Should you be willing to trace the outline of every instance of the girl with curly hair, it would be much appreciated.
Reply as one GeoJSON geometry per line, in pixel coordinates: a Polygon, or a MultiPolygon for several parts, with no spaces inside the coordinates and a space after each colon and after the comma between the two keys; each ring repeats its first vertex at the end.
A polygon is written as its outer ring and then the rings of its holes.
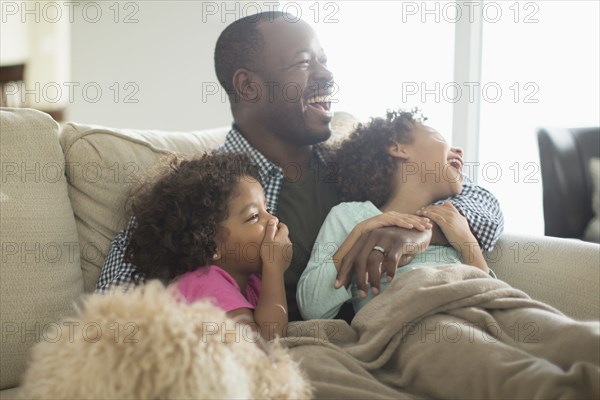
{"type": "MultiPolygon", "coordinates": [[[[467,221],[448,200],[439,205],[428,206],[443,199],[460,194],[462,187],[463,150],[449,145],[441,134],[434,129],[423,124],[424,120],[414,111],[387,112],[387,118],[374,118],[367,124],[359,124],[355,131],[333,151],[333,162],[338,174],[337,185],[343,202],[331,210],[323,224],[315,243],[310,261],[299,281],[297,299],[302,316],[306,319],[334,318],[344,303],[351,300],[356,312],[380,291],[372,286],[367,293],[358,289],[354,276],[349,288],[339,286],[336,278],[341,266],[341,261],[361,235],[383,226],[398,226],[403,228],[423,230],[432,228],[431,220],[435,222],[452,247],[431,245],[423,250],[407,265],[382,275],[381,285],[382,291],[394,277],[399,277],[407,271],[418,267],[454,263],[464,263],[476,267],[493,276],[488,267],[478,243],[470,229],[467,221]]],[[[376,245],[368,257],[377,257],[381,263],[387,250],[376,245]]],[[[440,234],[435,227],[433,235],[440,234]]]]}
{"type": "Polygon", "coordinates": [[[278,335],[283,337],[287,327],[287,307],[283,274],[290,264],[292,251],[288,228],[269,212],[257,168],[245,154],[231,154],[211,153],[188,159],[172,156],[150,178],[150,182],[142,182],[133,193],[129,203],[137,225],[130,239],[126,257],[151,279],[158,279],[177,288],[187,302],[193,302],[201,298],[211,299],[230,316],[242,322],[254,325],[265,339],[269,340],[278,335]]]}

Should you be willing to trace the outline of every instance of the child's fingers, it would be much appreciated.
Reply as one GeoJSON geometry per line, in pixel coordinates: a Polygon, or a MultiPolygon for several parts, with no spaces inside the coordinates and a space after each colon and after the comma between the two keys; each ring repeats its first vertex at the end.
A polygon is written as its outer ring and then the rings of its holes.
{"type": "Polygon", "coordinates": [[[443,206],[454,211],[458,212],[458,211],[455,206],[454,206],[452,202],[448,201],[445,201],[443,204],[443,206]]]}
{"type": "Polygon", "coordinates": [[[451,214],[451,210],[447,207],[443,205],[436,205],[429,208],[428,212],[428,216],[433,213],[437,215],[448,216],[451,214]]]}
{"type": "Polygon", "coordinates": [[[394,216],[393,215],[393,219],[394,225],[404,228],[411,229],[416,229],[420,231],[423,231],[431,227],[428,219],[424,217],[420,217],[406,214],[394,216]]]}
{"type": "Polygon", "coordinates": [[[426,215],[432,220],[439,226],[446,222],[446,217],[442,211],[436,208],[431,207],[426,211],[426,215]]]}
{"type": "Polygon", "coordinates": [[[276,233],[276,237],[281,238],[287,238],[289,235],[289,230],[287,226],[283,223],[279,223],[277,227],[278,229],[276,233]]]}
{"type": "Polygon", "coordinates": [[[441,204],[440,204],[428,206],[426,210],[435,209],[443,213],[458,213],[458,211],[455,207],[452,202],[448,201],[445,201],[441,204]]]}
{"type": "Polygon", "coordinates": [[[428,217],[422,216],[410,215],[408,216],[414,225],[423,227],[422,231],[423,230],[428,229],[432,227],[430,223],[430,221],[428,217]]]}
{"type": "Polygon", "coordinates": [[[420,216],[428,214],[427,213],[427,212],[433,209],[445,209],[454,210],[458,211],[455,207],[453,203],[450,201],[446,200],[441,204],[430,205],[417,210],[416,214],[420,216]]]}
{"type": "Polygon", "coordinates": [[[265,233],[264,241],[273,241],[277,232],[277,220],[273,219],[273,220],[268,221],[265,233]]]}
{"type": "Polygon", "coordinates": [[[421,231],[423,231],[427,229],[429,224],[429,220],[428,220],[403,219],[405,220],[400,220],[396,225],[403,228],[411,229],[415,229],[421,231]]]}
{"type": "Polygon", "coordinates": [[[457,217],[461,215],[451,202],[447,201],[440,205],[432,206],[431,209],[438,214],[442,216],[449,221],[453,221],[457,217]]]}
{"type": "Polygon", "coordinates": [[[427,218],[414,215],[398,213],[399,212],[390,211],[374,217],[370,218],[367,223],[363,222],[364,227],[368,231],[381,227],[390,226],[396,226],[407,229],[415,229],[421,231],[432,228],[432,226],[427,218]]]}
{"type": "Polygon", "coordinates": [[[414,224],[411,223],[407,221],[397,221],[395,224],[395,226],[402,228],[409,229],[413,229],[413,228],[421,230],[423,228],[421,227],[415,227],[414,224]]]}
{"type": "Polygon", "coordinates": [[[412,221],[408,218],[406,218],[403,216],[399,214],[389,214],[386,219],[385,224],[389,226],[397,226],[402,228],[411,229],[414,227],[414,221],[412,221]]]}
{"type": "Polygon", "coordinates": [[[451,204],[452,203],[447,202],[449,206],[445,203],[438,205],[433,205],[429,206],[424,210],[421,213],[422,216],[426,216],[429,217],[431,213],[435,213],[438,215],[442,215],[447,217],[451,215],[455,212],[455,210],[451,204]]]}

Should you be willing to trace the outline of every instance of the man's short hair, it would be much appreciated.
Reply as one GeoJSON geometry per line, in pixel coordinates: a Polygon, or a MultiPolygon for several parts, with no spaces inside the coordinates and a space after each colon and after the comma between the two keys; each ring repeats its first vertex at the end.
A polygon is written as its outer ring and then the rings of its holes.
{"type": "Polygon", "coordinates": [[[242,18],[227,26],[218,38],[215,50],[214,60],[217,77],[221,85],[230,97],[235,91],[233,84],[233,76],[236,71],[241,68],[245,68],[252,69],[255,65],[256,61],[260,56],[264,42],[262,35],[258,29],[259,24],[266,21],[272,21],[287,14],[280,11],[267,11],[242,18]]]}

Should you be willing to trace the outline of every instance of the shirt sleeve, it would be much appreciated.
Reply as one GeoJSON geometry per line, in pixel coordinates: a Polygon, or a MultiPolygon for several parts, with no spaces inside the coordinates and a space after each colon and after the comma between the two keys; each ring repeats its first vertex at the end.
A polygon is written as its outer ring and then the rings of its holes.
{"type": "Polygon", "coordinates": [[[468,221],[471,230],[484,251],[491,251],[502,233],[504,228],[504,218],[498,200],[487,190],[471,182],[465,177],[461,193],[448,199],[468,221]]]}
{"type": "Polygon", "coordinates": [[[145,275],[137,271],[136,267],[132,263],[125,261],[125,254],[131,235],[137,224],[135,218],[131,217],[127,227],[117,234],[111,245],[109,252],[105,260],[101,273],[97,282],[95,291],[98,293],[104,293],[117,286],[121,287],[125,289],[145,282],[145,275]]]}
{"type": "Polygon", "coordinates": [[[239,286],[229,274],[220,268],[215,266],[203,267],[198,270],[183,275],[177,282],[177,288],[189,304],[201,299],[207,299],[212,301],[218,307],[227,312],[242,308],[254,309],[255,308],[241,293],[239,286]]]}
{"type": "Polygon", "coordinates": [[[319,232],[306,268],[300,278],[297,289],[296,298],[303,319],[328,319],[336,317],[343,303],[351,299],[350,289],[343,287],[336,290],[334,286],[337,275],[337,271],[332,258],[355,225],[345,202],[331,209],[319,232]]]}

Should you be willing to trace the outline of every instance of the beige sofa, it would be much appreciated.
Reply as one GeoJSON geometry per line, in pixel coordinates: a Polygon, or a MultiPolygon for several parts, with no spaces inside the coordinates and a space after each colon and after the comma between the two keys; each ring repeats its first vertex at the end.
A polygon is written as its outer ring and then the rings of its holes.
{"type": "MultiPolygon", "coordinates": [[[[0,144],[1,166],[0,201],[1,262],[0,273],[0,302],[2,333],[0,361],[0,399],[16,397],[20,377],[26,367],[30,349],[37,341],[55,341],[58,334],[70,335],[68,327],[60,324],[61,317],[72,312],[74,306],[85,294],[93,291],[111,241],[127,222],[123,205],[129,188],[163,154],[170,151],[191,153],[214,148],[223,142],[227,128],[192,132],[168,132],[113,129],[69,123],[60,128],[48,115],[34,110],[2,108],[0,116],[0,144]]],[[[487,258],[499,278],[577,319],[600,319],[600,246],[573,240],[505,234],[487,258]]]]}

